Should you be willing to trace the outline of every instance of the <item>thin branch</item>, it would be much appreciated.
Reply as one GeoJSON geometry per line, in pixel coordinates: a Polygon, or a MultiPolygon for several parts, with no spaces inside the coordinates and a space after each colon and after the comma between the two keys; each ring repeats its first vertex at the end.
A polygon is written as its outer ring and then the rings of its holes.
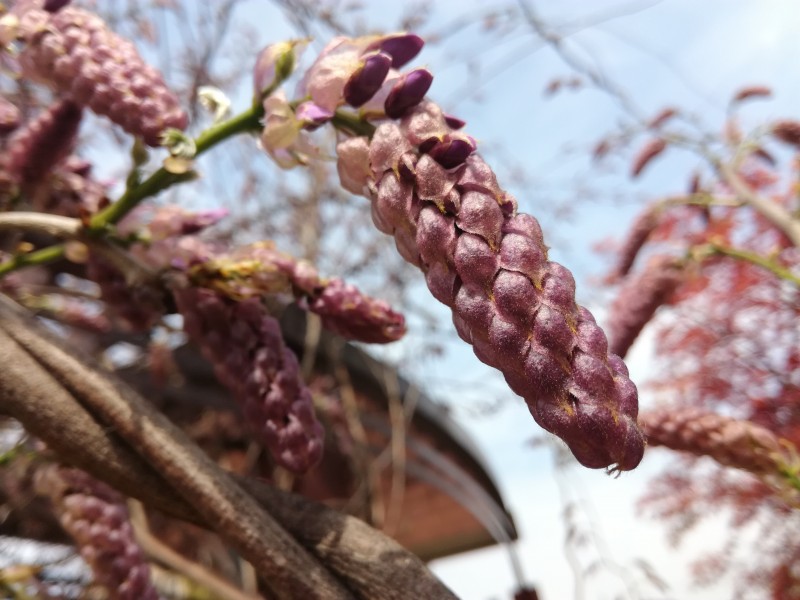
{"type": "Polygon", "coordinates": [[[82,227],[80,220],[72,218],[39,212],[2,212],[0,216],[0,231],[7,230],[44,234],[60,238],[73,238],[78,235],[82,227]]]}
{"type": "Polygon", "coordinates": [[[713,158],[712,163],[724,181],[729,184],[735,193],[761,215],[786,235],[795,247],[800,247],[800,222],[793,218],[791,213],[776,203],[757,194],[751,189],[731,167],[724,162],[713,158]]]}
{"type": "MultiPolygon", "coordinates": [[[[89,230],[96,233],[102,231],[110,224],[116,223],[143,200],[157,194],[175,184],[187,179],[187,174],[175,174],[162,167],[157,170],[148,178],[137,186],[127,190],[118,200],[93,216],[89,223],[89,230]]],[[[199,156],[219,143],[235,135],[246,132],[259,130],[260,120],[263,115],[263,108],[261,103],[256,102],[248,109],[230,119],[209,128],[200,134],[195,141],[196,151],[195,156],[199,156]]],[[[268,89],[265,94],[269,93],[268,89]]]]}
{"type": "Polygon", "coordinates": [[[592,68],[575,56],[566,48],[562,36],[549,30],[544,22],[537,14],[528,1],[524,0],[518,0],[522,15],[533,29],[541,38],[545,42],[554,49],[561,58],[571,69],[587,78],[597,88],[605,92],[617,100],[623,109],[638,121],[644,121],[641,111],[634,104],[625,92],[597,70],[592,68]]]}
{"type": "Polygon", "coordinates": [[[5,262],[0,263],[0,277],[24,267],[48,264],[57,260],[64,258],[66,249],[62,243],[27,253],[14,255],[5,262]]]}
{"type": "Polygon", "coordinates": [[[200,564],[189,560],[162,542],[150,532],[147,520],[147,516],[141,503],[137,501],[131,501],[128,503],[136,540],[149,557],[184,575],[189,579],[221,598],[225,598],[229,600],[261,600],[261,596],[244,593],[230,583],[222,579],[200,564]]]}
{"type": "Polygon", "coordinates": [[[778,277],[790,282],[799,287],[800,287],[800,278],[788,269],[780,265],[757,253],[742,249],[730,247],[712,242],[707,245],[701,246],[698,250],[701,255],[707,252],[711,254],[720,254],[748,262],[767,270],[771,272],[778,277]]]}

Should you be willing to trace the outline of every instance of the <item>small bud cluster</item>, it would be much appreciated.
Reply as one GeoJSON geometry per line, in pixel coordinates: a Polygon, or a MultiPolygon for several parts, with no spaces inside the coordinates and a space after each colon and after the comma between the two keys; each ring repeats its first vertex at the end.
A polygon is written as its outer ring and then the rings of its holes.
{"type": "Polygon", "coordinates": [[[634,158],[631,167],[631,178],[637,178],[651,162],[657,157],[662,154],[667,147],[666,141],[662,138],[653,138],[644,144],[640,149],[634,158]]]}
{"type": "MultiPolygon", "coordinates": [[[[432,82],[432,75],[425,69],[416,69],[402,75],[397,70],[416,56],[423,44],[421,38],[412,34],[394,34],[382,36],[370,36],[354,39],[338,37],[331,41],[308,70],[300,83],[298,95],[304,100],[295,105],[289,102],[282,89],[262,99],[265,113],[261,145],[281,167],[288,168],[307,163],[311,157],[319,155],[319,151],[310,140],[306,132],[314,130],[333,118],[338,107],[346,104],[360,109],[360,113],[371,118],[399,118],[423,99],[432,82]]],[[[254,83],[257,95],[286,78],[295,61],[295,42],[268,46],[259,56],[254,73],[254,83]]]]}
{"type": "Polygon", "coordinates": [[[164,313],[163,301],[156,290],[150,286],[140,285],[131,285],[126,278],[125,274],[107,259],[94,252],[90,252],[86,264],[86,277],[99,285],[102,299],[108,308],[110,314],[119,318],[133,331],[143,332],[149,330],[157,323],[164,313]]]}
{"type": "Polygon", "coordinates": [[[69,100],[61,100],[52,105],[10,138],[6,147],[2,161],[3,167],[17,183],[24,185],[40,182],[58,165],[67,158],[73,149],[82,115],[82,107],[69,100]]]}
{"type": "Polygon", "coordinates": [[[195,283],[220,290],[229,296],[239,298],[256,297],[264,294],[291,293],[300,300],[301,306],[319,315],[325,328],[349,339],[370,343],[387,343],[400,339],[406,331],[404,317],[393,310],[386,302],[364,295],[355,287],[335,278],[327,280],[321,278],[315,268],[309,263],[277,251],[271,243],[257,243],[239,249],[229,254],[196,266],[190,270],[190,276],[195,283]]]}
{"type": "Polygon", "coordinates": [[[650,446],[660,446],[701,456],[710,456],[723,465],[765,475],[776,474],[792,460],[787,445],[771,431],[748,421],[723,416],[700,409],[691,407],[654,410],[641,415],[640,422],[650,446]]]}
{"type": "Polygon", "coordinates": [[[394,34],[392,35],[355,38],[337,37],[329,43],[306,73],[300,87],[317,106],[332,112],[345,103],[368,112],[383,112],[391,118],[396,118],[421,101],[431,84],[432,76],[424,69],[416,69],[401,76],[394,70],[401,68],[416,56],[423,46],[421,38],[412,34],[394,34]],[[366,106],[374,98],[372,105],[366,106]]]}
{"type": "Polygon", "coordinates": [[[117,226],[117,233],[137,242],[129,248],[132,255],[153,270],[162,270],[170,267],[184,271],[194,265],[210,259],[219,249],[219,245],[208,241],[196,235],[218,222],[228,214],[226,209],[213,209],[197,211],[191,211],[176,205],[165,205],[156,207],[140,205],[123,219],[117,226]]]}
{"type": "Polygon", "coordinates": [[[381,121],[371,139],[354,136],[338,144],[338,169],[343,187],[371,199],[373,221],[380,231],[394,236],[397,249],[405,259],[420,268],[434,297],[451,308],[459,336],[472,345],[478,358],[502,371],[511,389],[524,397],[535,420],[547,430],[562,437],[581,464],[598,469],[612,465],[621,471],[635,468],[644,453],[644,442],[637,425],[637,392],[620,357],[608,353],[607,339],[588,310],[576,304],[574,280],[567,269],[549,260],[538,222],[530,215],[518,214],[515,198],[501,189],[491,168],[475,153],[475,140],[454,130],[464,124],[444,115],[437,105],[424,100],[408,108],[399,122],[381,121]]]}
{"type": "MultiPolygon", "coordinates": [[[[452,309],[455,326],[461,338],[473,345],[478,358],[502,371],[511,388],[526,399],[533,417],[540,425],[564,439],[582,465],[598,468],[614,465],[620,470],[634,469],[644,453],[644,441],[637,425],[637,393],[622,360],[608,352],[607,339],[589,312],[575,303],[574,281],[568,270],[548,259],[539,224],[533,217],[517,213],[516,200],[499,187],[492,169],[475,154],[476,140],[458,131],[465,123],[443,114],[439,107],[424,98],[433,77],[423,68],[402,74],[393,71],[418,54],[423,42],[413,34],[384,37],[333,40],[304,75],[299,94],[330,113],[347,104],[359,108],[359,117],[378,124],[372,137],[344,137],[337,146],[338,170],[343,188],[370,198],[374,224],[383,232],[394,236],[400,255],[423,271],[432,295],[452,309]]],[[[287,120],[270,119],[268,109],[264,136],[292,144],[295,138],[278,136],[287,120]]]]}
{"type": "Polygon", "coordinates": [[[33,185],[25,186],[23,190],[26,199],[36,210],[71,217],[84,217],[89,214],[93,214],[102,207],[107,200],[106,195],[107,189],[105,185],[92,178],[90,163],[73,155],[57,166],[46,180],[42,180],[33,185]]]}
{"type": "Polygon", "coordinates": [[[784,120],[773,123],[771,130],[771,134],[777,139],[798,149],[800,149],[800,121],[788,120],[784,120]]]}
{"type": "Polygon", "coordinates": [[[652,318],[658,308],[668,302],[672,294],[684,279],[684,270],[680,262],[673,257],[663,256],[655,256],[648,264],[638,277],[629,278],[621,288],[617,297],[610,307],[608,325],[611,352],[624,357],[644,327],[652,318]]]}
{"type": "Polygon", "coordinates": [[[61,524],[75,541],[82,557],[91,568],[97,582],[107,588],[110,597],[116,600],[158,600],[158,595],[150,580],[150,569],[145,557],[135,539],[124,498],[110,487],[78,469],[49,465],[37,470],[35,485],[40,492],[50,497],[57,509],[61,524]]]}
{"type": "Polygon", "coordinates": [[[97,114],[105,116],[129,133],[142,137],[150,146],[159,146],[162,132],[168,128],[185,129],[188,115],[181,109],[177,97],[167,88],[161,75],[156,69],[145,64],[132,43],[110,31],[101,18],[85,10],[68,5],[52,13],[23,3],[15,33],[24,43],[19,59],[23,74],[42,81],[77,104],[88,107],[97,114]]]}
{"type": "Polygon", "coordinates": [[[641,213],[636,219],[632,225],[626,238],[619,251],[619,255],[618,262],[614,270],[608,278],[608,282],[614,282],[628,275],[640,251],[658,224],[661,211],[659,206],[653,206],[641,213]]]}
{"type": "Polygon", "coordinates": [[[227,299],[213,290],[201,288],[188,288],[174,292],[175,301],[184,319],[184,328],[191,339],[199,345],[204,355],[213,365],[218,380],[231,390],[241,405],[245,418],[265,444],[278,464],[296,473],[304,473],[320,460],[323,447],[323,429],[315,417],[312,398],[300,375],[297,358],[285,345],[278,322],[266,312],[259,299],[252,298],[237,302],[227,299]]]}

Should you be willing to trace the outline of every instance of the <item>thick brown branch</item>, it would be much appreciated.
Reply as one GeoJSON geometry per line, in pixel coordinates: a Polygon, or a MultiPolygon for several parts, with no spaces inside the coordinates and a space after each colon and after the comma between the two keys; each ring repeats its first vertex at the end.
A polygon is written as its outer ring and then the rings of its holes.
{"type": "MultiPolygon", "coordinates": [[[[29,432],[42,440],[65,460],[87,471],[128,495],[173,516],[208,527],[193,505],[176,494],[157,471],[129,448],[113,431],[97,422],[88,411],[47,372],[0,329],[0,362],[4,367],[0,380],[0,402],[5,412],[22,422],[29,432]]],[[[425,566],[418,558],[387,537],[357,519],[340,513],[330,508],[251,479],[234,477],[239,485],[253,497],[307,549],[337,575],[361,598],[381,598],[396,600],[410,597],[437,600],[451,600],[456,598],[425,566]]]]}
{"type": "Polygon", "coordinates": [[[157,469],[177,492],[194,505],[197,510],[214,529],[258,569],[261,575],[280,596],[290,598],[301,597],[350,598],[349,591],[313,558],[212,460],[187,438],[185,434],[148,403],[122,386],[114,386],[108,377],[88,368],[71,353],[59,347],[34,330],[34,324],[15,316],[4,305],[0,323],[5,332],[77,398],[111,427],[157,469]]]}

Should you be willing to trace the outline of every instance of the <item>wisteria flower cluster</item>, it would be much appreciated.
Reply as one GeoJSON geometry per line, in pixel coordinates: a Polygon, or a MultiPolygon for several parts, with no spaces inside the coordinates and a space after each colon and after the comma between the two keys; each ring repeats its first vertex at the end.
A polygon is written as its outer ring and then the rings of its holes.
{"type": "Polygon", "coordinates": [[[56,506],[61,524],[75,542],[82,557],[91,568],[96,580],[108,590],[109,596],[115,600],[158,600],[159,596],[150,579],[150,570],[147,560],[136,541],[124,497],[108,486],[81,470],[55,465],[46,465],[37,470],[35,484],[40,493],[49,497],[56,506]]]}
{"type": "Polygon", "coordinates": [[[144,62],[131,42],[112,32],[100,17],[84,9],[68,6],[55,10],[47,3],[26,1],[19,3],[0,25],[0,39],[19,39],[23,44],[19,59],[23,75],[43,82],[76,104],[86,106],[99,115],[105,116],[129,133],[140,136],[151,146],[160,145],[162,133],[169,128],[184,129],[187,124],[187,115],[180,106],[177,96],[168,89],[160,73],[144,62]]]}
{"type": "Polygon", "coordinates": [[[701,456],[710,456],[723,465],[745,470],[760,475],[777,475],[797,462],[796,451],[788,441],[780,439],[774,432],[749,421],[736,419],[700,409],[675,407],[650,411],[641,415],[641,423],[651,445],[664,447],[701,456]]]}
{"type": "MultiPolygon", "coordinates": [[[[635,468],[642,456],[645,443],[636,423],[637,393],[620,358],[608,352],[607,339],[589,312],[576,304],[574,280],[567,269],[549,260],[538,221],[518,212],[515,199],[500,187],[491,168],[476,154],[476,140],[460,131],[464,122],[444,114],[436,104],[424,98],[433,80],[427,69],[415,69],[403,74],[393,71],[413,58],[422,46],[420,38],[412,35],[395,35],[376,38],[338,39],[329,44],[301,79],[294,118],[305,130],[319,127],[319,120],[305,122],[298,114],[329,114],[332,122],[339,118],[338,169],[343,188],[370,198],[373,221],[380,231],[393,236],[400,255],[423,271],[432,295],[451,308],[458,335],[473,346],[479,359],[501,370],[512,390],[524,397],[536,422],[565,440],[581,464],[596,468],[614,465],[621,470],[635,468]],[[352,121],[369,125],[368,135],[361,135],[352,121]],[[359,111],[346,112],[347,105],[359,111]]],[[[276,148],[268,134],[261,142],[271,154],[276,148]]],[[[274,126],[267,107],[265,134],[274,126]]]]}

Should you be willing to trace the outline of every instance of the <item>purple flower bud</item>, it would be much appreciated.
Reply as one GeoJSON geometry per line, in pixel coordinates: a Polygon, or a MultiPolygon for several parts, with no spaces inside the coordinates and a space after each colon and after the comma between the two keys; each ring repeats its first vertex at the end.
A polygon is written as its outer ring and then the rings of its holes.
{"type": "Polygon", "coordinates": [[[678,286],[683,282],[685,275],[683,267],[679,260],[669,256],[655,256],[649,262],[643,272],[627,280],[620,290],[618,296],[612,304],[609,312],[608,325],[611,353],[624,357],[639,334],[661,306],[667,303],[678,286]]]}
{"type": "Polygon", "coordinates": [[[225,256],[220,256],[206,263],[196,265],[191,272],[192,280],[206,287],[211,287],[237,299],[256,297],[277,293],[293,293],[301,306],[320,315],[326,328],[346,338],[369,343],[386,343],[398,340],[406,333],[404,317],[390,308],[386,302],[372,298],[360,292],[357,288],[338,279],[323,280],[311,264],[278,251],[270,243],[256,243],[239,249],[225,256]]]}
{"type": "Polygon", "coordinates": [[[473,153],[476,149],[477,145],[474,139],[470,136],[462,134],[448,134],[441,140],[436,142],[426,152],[447,170],[458,166],[464,163],[469,155],[473,153]]]}
{"type": "Polygon", "coordinates": [[[345,102],[354,107],[360,107],[371,99],[381,87],[391,67],[392,59],[387,53],[379,52],[365,57],[363,63],[351,76],[345,85],[343,93],[345,102]]]}
{"type": "Polygon", "coordinates": [[[451,115],[443,114],[446,124],[453,129],[457,130],[462,128],[466,125],[466,121],[451,115]]]}
{"type": "Polygon", "coordinates": [[[333,112],[319,106],[310,101],[299,104],[295,111],[295,118],[303,124],[304,129],[311,131],[323,125],[332,119],[334,115],[333,112]]]}
{"type": "Polygon", "coordinates": [[[244,416],[278,463],[295,473],[303,473],[319,462],[322,453],[323,429],[315,417],[312,398],[300,375],[297,359],[285,345],[278,322],[269,315],[257,298],[234,302],[208,289],[188,288],[173,292],[176,304],[184,319],[184,328],[191,339],[199,345],[204,355],[214,366],[215,373],[221,382],[230,388],[241,405],[244,416]]]}
{"type": "Polygon", "coordinates": [[[432,74],[427,69],[421,68],[412,71],[404,75],[395,85],[389,94],[385,102],[384,107],[386,115],[390,118],[400,118],[410,109],[414,107],[420,103],[431,86],[433,79],[432,74]]]}
{"type": "Polygon", "coordinates": [[[44,10],[51,13],[54,13],[58,11],[62,8],[69,4],[71,0],[45,0],[43,7],[44,10]]]}
{"type": "Polygon", "coordinates": [[[398,34],[392,36],[384,37],[369,48],[371,50],[378,48],[383,52],[391,56],[392,60],[391,67],[395,69],[399,69],[415,57],[421,50],[424,45],[424,40],[420,37],[414,34],[398,34]]]}

